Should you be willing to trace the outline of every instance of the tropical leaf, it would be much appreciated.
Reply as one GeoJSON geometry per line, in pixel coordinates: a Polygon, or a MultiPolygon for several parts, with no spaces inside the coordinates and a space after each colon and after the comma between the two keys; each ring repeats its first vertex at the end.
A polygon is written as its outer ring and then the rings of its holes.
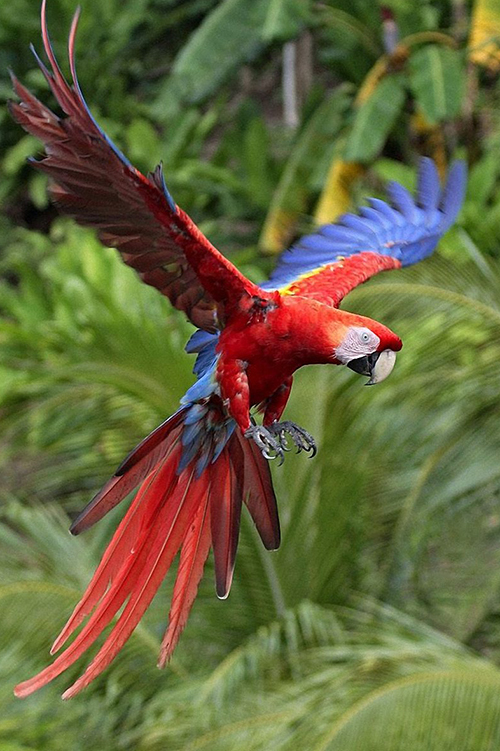
{"type": "Polygon", "coordinates": [[[256,117],[249,122],[245,132],[243,147],[243,155],[248,185],[249,198],[258,205],[267,209],[273,193],[273,182],[269,156],[268,139],[268,132],[262,118],[256,117]]]}
{"type": "Polygon", "coordinates": [[[417,108],[410,118],[410,124],[412,133],[418,142],[422,152],[431,157],[437,166],[440,176],[444,181],[446,174],[448,165],[446,151],[446,142],[444,130],[440,124],[436,124],[430,123],[421,110],[417,108]]]}
{"type": "Polygon", "coordinates": [[[401,75],[396,74],[386,77],[381,80],[371,95],[360,107],[355,116],[352,129],[348,136],[343,156],[345,161],[365,163],[371,161],[381,150],[403,106],[405,99],[404,80],[401,75]]]}
{"type": "Polygon", "coordinates": [[[470,751],[485,751],[496,747],[500,741],[500,673],[488,669],[480,672],[447,672],[415,676],[385,685],[382,689],[368,696],[337,722],[325,741],[315,746],[315,751],[352,751],[362,748],[368,751],[391,751],[411,747],[412,751],[470,751]]]}
{"type": "Polygon", "coordinates": [[[316,223],[320,225],[335,221],[341,214],[347,211],[351,204],[351,189],[352,183],[362,175],[364,171],[363,166],[357,163],[347,162],[335,158],[332,162],[325,185],[319,199],[314,216],[316,223]]]}
{"type": "Polygon", "coordinates": [[[381,80],[389,73],[391,72],[391,58],[387,55],[383,55],[377,59],[377,60],[373,67],[369,71],[365,77],[357,93],[355,104],[359,106],[363,105],[374,93],[381,80]]]}
{"type": "Polygon", "coordinates": [[[169,81],[156,106],[156,110],[162,106],[162,100],[173,92],[183,101],[197,101],[213,91],[215,87],[240,65],[254,58],[267,42],[276,38],[285,38],[295,35],[309,12],[308,4],[294,0],[259,0],[249,3],[244,0],[223,0],[208,15],[183,48],[174,63],[169,81]]]}
{"type": "Polygon", "coordinates": [[[433,44],[429,44],[421,48],[412,54],[409,61],[409,84],[418,105],[429,122],[433,124],[452,119],[458,115],[461,107],[465,81],[462,59],[459,52],[446,47],[433,44]]]}
{"type": "Polygon", "coordinates": [[[267,41],[279,39],[287,39],[297,35],[303,25],[305,20],[310,18],[312,9],[312,0],[270,0],[262,31],[262,38],[267,41]]]}
{"type": "Polygon", "coordinates": [[[298,137],[276,189],[261,233],[260,246],[269,253],[276,253],[282,250],[291,239],[296,229],[299,218],[307,209],[307,182],[315,165],[315,161],[327,150],[335,137],[343,126],[343,117],[350,101],[349,92],[344,88],[340,88],[318,107],[298,137]]]}
{"type": "MultiPolygon", "coordinates": [[[[274,747],[292,751],[296,748],[314,747],[325,738],[325,733],[361,701],[383,687],[406,676],[428,675],[429,671],[450,670],[496,672],[445,637],[395,610],[367,601],[360,601],[350,609],[326,610],[306,602],[257,634],[228,657],[199,687],[198,701],[187,716],[175,715],[186,731],[201,706],[213,708],[206,715],[207,725],[192,732],[188,748],[230,749],[242,743],[254,751],[271,742],[274,747]]],[[[145,737],[147,749],[160,749],[179,738],[173,722],[166,723],[167,713],[159,698],[150,705],[149,725],[145,737]]]]}
{"type": "MultiPolygon", "coordinates": [[[[3,387],[3,428],[10,436],[9,461],[16,463],[15,454],[26,469],[21,484],[17,472],[7,475],[3,491],[8,493],[10,488],[18,492],[34,490],[40,495],[48,498],[67,483],[68,472],[73,478],[73,491],[77,475],[90,493],[89,478],[97,485],[148,427],[152,428],[176,408],[183,383],[189,383],[190,363],[174,356],[189,333],[180,322],[173,324],[169,306],[125,269],[113,251],[105,251],[89,232],[71,226],[66,239],[37,272],[26,258],[16,267],[19,283],[16,290],[4,282],[0,288],[0,304],[6,317],[0,321],[0,334],[4,355],[5,384],[10,384],[8,392],[3,387]],[[56,472],[46,461],[58,456],[56,472]],[[165,358],[162,366],[152,364],[157,357],[165,358]],[[46,458],[36,462],[32,455],[38,452],[46,458]],[[122,317],[126,309],[128,321],[122,317]]],[[[48,239],[40,238],[46,251],[51,247],[48,239]]]]}
{"type": "Polygon", "coordinates": [[[353,14],[339,8],[324,6],[320,6],[319,13],[322,23],[329,26],[343,34],[348,34],[355,38],[364,49],[369,53],[378,57],[382,50],[377,38],[372,29],[353,14]]]}

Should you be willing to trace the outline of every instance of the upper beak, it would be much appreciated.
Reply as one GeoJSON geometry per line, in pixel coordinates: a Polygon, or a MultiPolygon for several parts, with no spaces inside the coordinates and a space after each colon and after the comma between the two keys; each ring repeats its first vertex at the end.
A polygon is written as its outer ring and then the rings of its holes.
{"type": "Polygon", "coordinates": [[[366,385],[373,385],[381,382],[389,376],[394,367],[396,359],[396,354],[393,350],[387,349],[380,352],[375,352],[366,356],[352,360],[347,365],[348,367],[359,374],[369,376],[370,378],[366,385]]]}

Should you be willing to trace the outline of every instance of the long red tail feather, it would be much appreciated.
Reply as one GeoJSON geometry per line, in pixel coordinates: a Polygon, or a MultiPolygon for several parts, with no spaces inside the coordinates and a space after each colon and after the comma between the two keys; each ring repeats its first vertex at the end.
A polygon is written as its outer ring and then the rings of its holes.
{"type": "Polygon", "coordinates": [[[204,567],[211,545],[210,515],[209,504],[209,482],[207,481],[208,488],[204,500],[200,505],[191,525],[182,547],[178,571],[173,593],[168,626],[162,641],[158,663],[158,667],[163,668],[172,655],[179,638],[186,624],[190,610],[196,597],[198,586],[202,576],[204,567]]]}
{"type": "Polygon", "coordinates": [[[155,528],[149,531],[149,536],[152,541],[148,555],[129,599],[117,622],[98,653],[81,677],[63,695],[64,699],[70,698],[86,686],[108,666],[121,649],[132,633],[157,591],[176,555],[199,503],[199,491],[202,487],[201,481],[193,481],[194,471],[190,469],[181,476],[170,503],[165,504],[155,523],[155,528]]]}
{"type": "Polygon", "coordinates": [[[130,454],[114,476],[79,517],[78,531],[93,523],[130,491],[138,482],[142,484],[111,541],[86,591],[53,645],[52,653],[60,649],[72,633],[89,617],[74,640],[46,669],[14,688],[17,697],[25,697],[55,678],[83,655],[123,607],[122,611],[99,651],[80,678],[63,694],[69,699],[86,686],[108,666],[129,638],[151,601],[172,564],[175,555],[181,550],[169,617],[169,624],[162,642],[158,665],[163,666],[169,660],[185,625],[196,594],[210,546],[214,548],[216,590],[219,597],[227,597],[232,581],[237,546],[242,500],[246,502],[266,546],[275,548],[280,539],[275,500],[267,464],[251,443],[235,431],[215,462],[208,464],[201,476],[197,477],[195,460],[179,473],[178,467],[184,447],[181,439],[185,410],[181,410],[151,434],[130,454]]]}
{"type": "MultiPolygon", "coordinates": [[[[154,532],[156,519],[161,513],[161,508],[169,494],[173,477],[175,482],[179,479],[175,473],[175,464],[167,464],[160,467],[147,493],[146,499],[149,524],[142,524],[136,540],[124,552],[122,563],[114,580],[88,621],[70,646],[49,666],[35,677],[18,685],[15,689],[16,695],[20,697],[26,696],[52,680],[72,664],[90,647],[121,607],[134,588],[147,561],[148,554],[155,540],[154,532]]],[[[88,595],[93,596],[91,590],[88,595]]]]}
{"type": "Polygon", "coordinates": [[[280,529],[276,497],[274,492],[270,470],[268,462],[263,456],[255,444],[247,440],[237,431],[234,438],[239,444],[243,458],[243,474],[244,478],[243,499],[250,513],[265,547],[269,550],[275,550],[279,548],[280,542],[280,529]]]}
{"type": "Polygon", "coordinates": [[[127,457],[117,470],[114,475],[96,495],[74,521],[71,527],[71,532],[76,535],[89,528],[103,517],[119,503],[149,475],[159,462],[166,459],[180,435],[184,410],[180,410],[163,423],[144,439],[127,457]]]}
{"type": "Polygon", "coordinates": [[[51,655],[60,649],[71,634],[92,611],[115,580],[118,573],[131,550],[136,546],[136,542],[140,535],[141,527],[144,523],[147,516],[152,514],[156,507],[153,502],[153,495],[155,491],[155,483],[164,481],[161,464],[142,485],[106,550],[102,559],[86,591],[63,629],[51,648],[51,655]]]}
{"type": "Polygon", "coordinates": [[[214,556],[217,597],[224,599],[228,596],[232,581],[238,540],[242,498],[241,489],[236,477],[233,466],[230,460],[230,451],[226,448],[213,467],[213,474],[210,492],[210,510],[212,542],[214,556]]]}

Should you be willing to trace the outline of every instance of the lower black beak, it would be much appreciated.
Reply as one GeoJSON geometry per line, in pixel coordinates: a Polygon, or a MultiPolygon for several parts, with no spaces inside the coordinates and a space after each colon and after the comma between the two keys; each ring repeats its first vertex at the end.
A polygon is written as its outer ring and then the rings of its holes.
{"type": "Polygon", "coordinates": [[[380,355],[379,351],[372,354],[355,359],[347,363],[347,367],[355,372],[364,376],[372,377],[375,365],[380,355]]]}

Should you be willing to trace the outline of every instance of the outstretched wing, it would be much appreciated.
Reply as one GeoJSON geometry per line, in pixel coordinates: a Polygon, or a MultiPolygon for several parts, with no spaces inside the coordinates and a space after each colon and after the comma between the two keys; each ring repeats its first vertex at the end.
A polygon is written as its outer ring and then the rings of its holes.
{"type": "Polygon", "coordinates": [[[278,289],[280,293],[305,296],[336,307],[348,292],[380,271],[407,266],[422,260],[432,253],[441,237],[454,222],[462,204],[466,185],[466,167],[463,161],[454,162],[450,169],[445,187],[442,191],[435,163],[430,158],[422,158],[419,169],[417,193],[415,201],[406,189],[397,183],[390,183],[388,189],[391,205],[374,198],[369,199],[369,206],[361,208],[358,215],[346,214],[335,224],[325,225],[313,234],[306,236],[282,254],[277,267],[268,282],[262,285],[267,290],[278,289]]]}
{"type": "Polygon", "coordinates": [[[212,332],[218,326],[216,303],[230,305],[245,293],[254,294],[259,291],[226,258],[216,250],[187,215],[174,202],[165,185],[161,164],[147,178],[137,171],[96,123],[82,95],[76,75],[74,49],[79,10],[74,16],[69,39],[69,58],[73,86],[67,83],[56,60],[47,31],[44,0],[42,4],[42,33],[44,46],[52,71],[48,70],[34,51],[35,57],[66,117],[60,118],[47,108],[13,77],[14,88],[21,102],[9,104],[11,113],[24,129],[45,143],[46,155],[41,161],[31,160],[34,167],[48,174],[51,179],[51,193],[57,205],[80,224],[96,228],[103,244],[116,248],[125,262],[136,270],[144,281],[160,291],[199,328],[212,332]]]}

